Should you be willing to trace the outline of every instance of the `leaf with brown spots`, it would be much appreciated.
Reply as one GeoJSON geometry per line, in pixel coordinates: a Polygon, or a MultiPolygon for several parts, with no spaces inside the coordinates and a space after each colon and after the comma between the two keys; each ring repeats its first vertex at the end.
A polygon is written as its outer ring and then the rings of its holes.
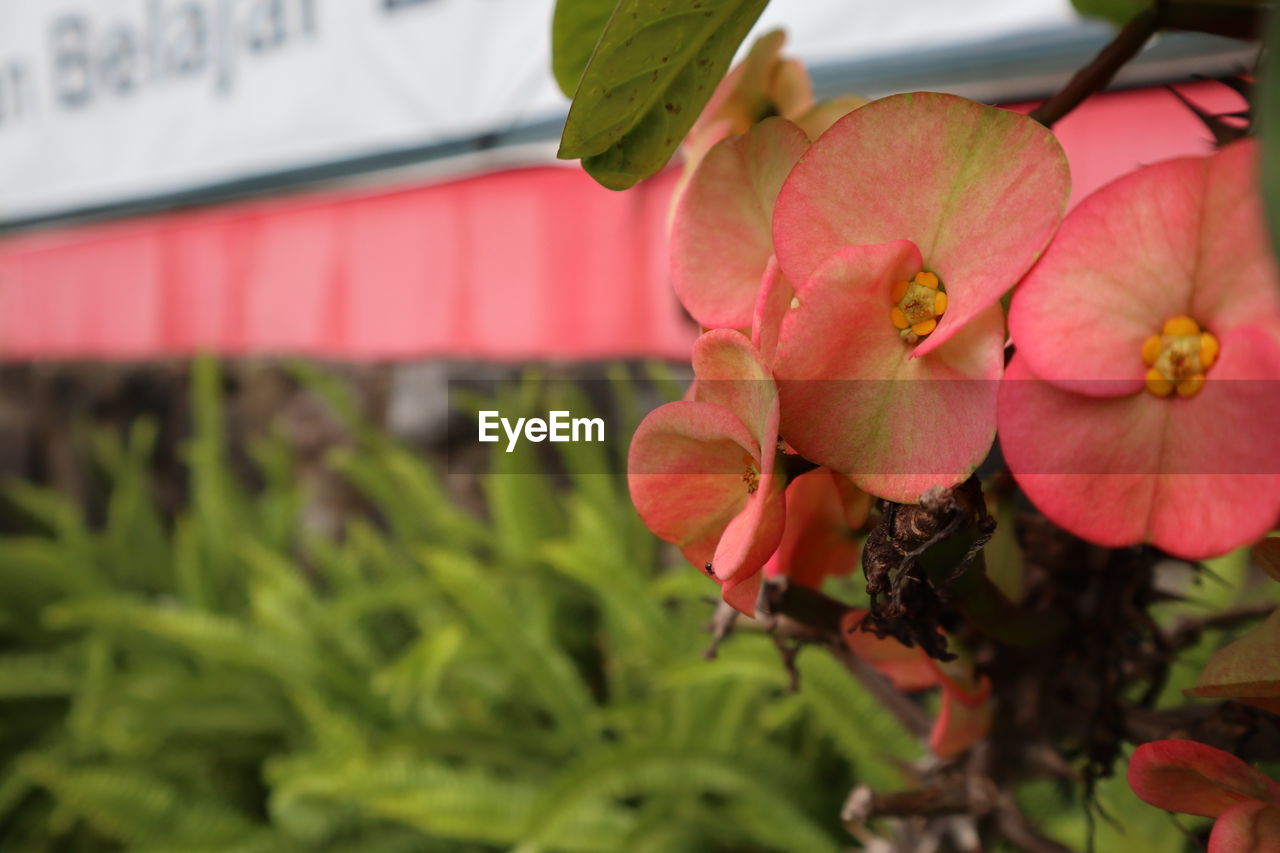
{"type": "Polygon", "coordinates": [[[624,189],[662,169],[703,108],[739,46],[769,0],[620,0],[603,32],[580,81],[566,123],[558,157],[566,159],[582,158],[585,170],[608,189],[624,189]]]}

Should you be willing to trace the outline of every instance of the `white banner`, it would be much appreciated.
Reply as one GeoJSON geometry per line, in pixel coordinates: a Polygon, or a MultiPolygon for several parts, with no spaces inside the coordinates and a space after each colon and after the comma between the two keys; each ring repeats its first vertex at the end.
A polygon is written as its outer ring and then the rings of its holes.
{"type": "MultiPolygon", "coordinates": [[[[0,0],[0,223],[208,187],[230,181],[493,133],[562,116],[567,105],[549,71],[550,25],[555,0],[0,0]]],[[[915,56],[925,51],[1071,24],[1076,18],[1066,0],[908,0],[773,0],[756,30],[783,25],[791,32],[787,52],[818,64],[886,56],[915,56]]]]}
{"type": "Polygon", "coordinates": [[[249,176],[478,135],[562,114],[565,102],[548,74],[552,0],[4,0],[0,7],[0,221],[184,190],[249,176]]]}

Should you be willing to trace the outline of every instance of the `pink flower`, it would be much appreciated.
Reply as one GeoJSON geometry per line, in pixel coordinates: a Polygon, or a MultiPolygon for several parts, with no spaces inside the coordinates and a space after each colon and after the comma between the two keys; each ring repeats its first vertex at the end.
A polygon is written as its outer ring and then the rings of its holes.
{"type": "Polygon", "coordinates": [[[765,566],[765,575],[771,577],[785,575],[797,584],[818,589],[826,577],[847,575],[858,563],[862,545],[855,533],[867,520],[871,502],[870,496],[856,487],[846,476],[819,468],[798,476],[788,484],[785,492],[786,512],[785,530],[777,549],[765,566]]]}
{"type": "Polygon", "coordinates": [[[1069,188],[1069,174],[1062,150],[1050,132],[1026,117],[947,95],[917,92],[878,100],[843,117],[812,145],[784,182],[775,206],[772,237],[781,274],[796,290],[781,318],[773,364],[781,395],[783,437],[808,459],[852,475],[861,487],[882,498],[912,503],[931,485],[951,486],[965,478],[986,456],[995,433],[995,381],[1003,374],[1003,319],[998,300],[1033,264],[1059,225],[1069,188]]]}
{"type": "Polygon", "coordinates": [[[760,583],[760,569],[777,548],[783,532],[785,509],[782,477],[774,473],[779,411],[776,389],[766,366],[745,336],[732,330],[713,330],[694,343],[692,359],[696,380],[694,399],[670,403],[651,412],[638,427],[629,448],[628,479],[632,500],[641,518],[655,535],[680,547],[685,556],[721,584],[724,601],[752,616],[760,583]]]}
{"type": "Polygon", "coordinates": [[[1027,495],[1052,521],[1083,538],[1112,548],[1146,542],[1190,560],[1220,554],[1263,535],[1280,515],[1280,448],[1273,435],[1280,418],[1280,281],[1263,228],[1256,182],[1256,144],[1234,143],[1211,157],[1176,159],[1137,170],[1098,191],[1070,214],[1052,246],[1014,295],[1009,323],[1017,349],[1000,394],[1000,438],[1007,462],[1027,495]]]}
{"type": "Polygon", "coordinates": [[[1129,785],[1136,795],[1147,803],[1164,810],[1217,818],[1208,843],[1208,853],[1280,853],[1280,785],[1230,754],[1206,745],[1186,740],[1163,740],[1140,745],[1130,760],[1128,775],[1129,785]]]}
{"type": "Polygon", "coordinates": [[[808,147],[808,141],[799,127],[782,118],[769,118],[740,135],[727,138],[711,149],[693,174],[677,206],[672,230],[671,275],[674,289],[685,308],[704,328],[749,328],[763,277],[773,252],[771,226],[775,198],[787,174],[808,147]]]}

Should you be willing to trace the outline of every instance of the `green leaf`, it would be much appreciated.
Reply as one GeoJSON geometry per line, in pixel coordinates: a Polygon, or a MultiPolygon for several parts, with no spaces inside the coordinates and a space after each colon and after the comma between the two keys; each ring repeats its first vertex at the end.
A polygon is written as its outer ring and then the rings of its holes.
{"type": "Polygon", "coordinates": [[[1267,36],[1267,59],[1262,70],[1256,110],[1256,121],[1261,142],[1261,185],[1274,253],[1280,258],[1280,61],[1276,60],[1275,53],[1280,41],[1280,14],[1273,14],[1267,36]]]}
{"type": "Polygon", "coordinates": [[[565,159],[582,158],[585,170],[609,189],[625,189],[662,168],[694,122],[731,62],[734,53],[769,0],[693,0],[685,5],[666,0],[621,0],[585,69],[567,120],[558,156],[565,159]]]}
{"type": "Polygon", "coordinates": [[[1073,7],[1082,15],[1088,17],[1102,18],[1118,26],[1122,26],[1151,3],[1146,0],[1072,0],[1073,7]]]}
{"type": "Polygon", "coordinates": [[[556,5],[552,23],[552,69],[558,84],[565,95],[572,98],[599,39],[617,4],[617,0],[559,0],[556,5]]]}

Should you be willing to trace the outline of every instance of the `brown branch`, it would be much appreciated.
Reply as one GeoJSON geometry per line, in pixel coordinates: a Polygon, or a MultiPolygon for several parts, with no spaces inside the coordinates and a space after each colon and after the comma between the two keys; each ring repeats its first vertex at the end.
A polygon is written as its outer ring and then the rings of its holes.
{"type": "Polygon", "coordinates": [[[1197,619],[1189,619],[1178,624],[1168,635],[1167,645],[1170,650],[1180,650],[1196,643],[1206,630],[1234,628],[1248,623],[1266,618],[1277,607],[1273,602],[1264,604],[1238,608],[1213,614],[1197,619]]]}
{"type": "Polygon", "coordinates": [[[821,644],[841,663],[870,694],[893,714],[908,732],[921,739],[927,738],[932,727],[932,721],[922,707],[896,688],[891,681],[847,648],[842,633],[843,617],[853,608],[816,590],[794,584],[784,577],[766,581],[761,598],[761,610],[757,614],[757,620],[765,630],[777,637],[788,637],[803,642],[821,644]]]}
{"type": "Polygon", "coordinates": [[[996,806],[995,813],[997,830],[1008,841],[1028,853],[1073,853],[1072,849],[1041,834],[1020,811],[1010,795],[1003,794],[996,806]]]}
{"type": "Polygon", "coordinates": [[[1201,32],[1245,40],[1257,39],[1262,29],[1265,10],[1258,6],[1238,5],[1190,0],[1157,0],[1154,5],[1140,12],[1125,25],[1111,42],[1100,51],[1091,62],[1077,72],[1063,89],[1030,113],[1030,117],[1050,128],[1090,96],[1104,90],[1122,67],[1134,58],[1156,32],[1162,29],[1201,32]]]}
{"type": "Polygon", "coordinates": [[[972,805],[970,796],[964,785],[934,786],[916,790],[879,794],[863,784],[852,790],[841,811],[841,818],[843,822],[862,824],[877,818],[890,817],[911,817],[965,814],[971,813],[972,805]]]}
{"type": "Polygon", "coordinates": [[[1074,75],[1065,87],[1030,113],[1030,117],[1049,128],[1074,109],[1088,97],[1104,89],[1124,65],[1134,58],[1152,36],[1161,28],[1163,21],[1163,5],[1144,10],[1131,19],[1110,43],[1100,51],[1092,61],[1074,75]]]}
{"type": "Polygon", "coordinates": [[[1131,706],[1124,708],[1123,721],[1125,739],[1136,744],[1165,739],[1190,739],[1235,754],[1248,761],[1280,761],[1280,719],[1258,708],[1237,702],[1201,702],[1160,710],[1131,706]]]}
{"type": "Polygon", "coordinates": [[[735,626],[739,613],[733,606],[723,601],[716,601],[716,609],[708,628],[712,634],[712,640],[702,655],[708,660],[713,660],[717,657],[719,647],[732,632],[735,626]]]}
{"type": "Polygon", "coordinates": [[[833,644],[828,645],[829,652],[856,678],[861,686],[893,714],[908,732],[923,740],[929,736],[933,723],[926,711],[908,696],[896,688],[889,679],[844,646],[833,644]]]}
{"type": "Polygon", "coordinates": [[[983,778],[982,785],[960,779],[948,784],[926,786],[920,789],[882,794],[877,794],[865,785],[855,788],[846,800],[841,812],[841,820],[852,827],[859,827],[876,818],[945,817],[955,815],[969,815],[975,817],[990,815],[994,818],[995,828],[1004,838],[1028,853],[1072,853],[1071,849],[1041,834],[1020,811],[1009,793],[997,793],[991,780],[983,778]]]}
{"type": "Polygon", "coordinates": [[[756,617],[767,619],[772,616],[782,616],[805,626],[824,640],[839,639],[844,617],[852,608],[848,605],[817,590],[794,583],[784,576],[766,581],[760,599],[760,612],[756,617]]]}

